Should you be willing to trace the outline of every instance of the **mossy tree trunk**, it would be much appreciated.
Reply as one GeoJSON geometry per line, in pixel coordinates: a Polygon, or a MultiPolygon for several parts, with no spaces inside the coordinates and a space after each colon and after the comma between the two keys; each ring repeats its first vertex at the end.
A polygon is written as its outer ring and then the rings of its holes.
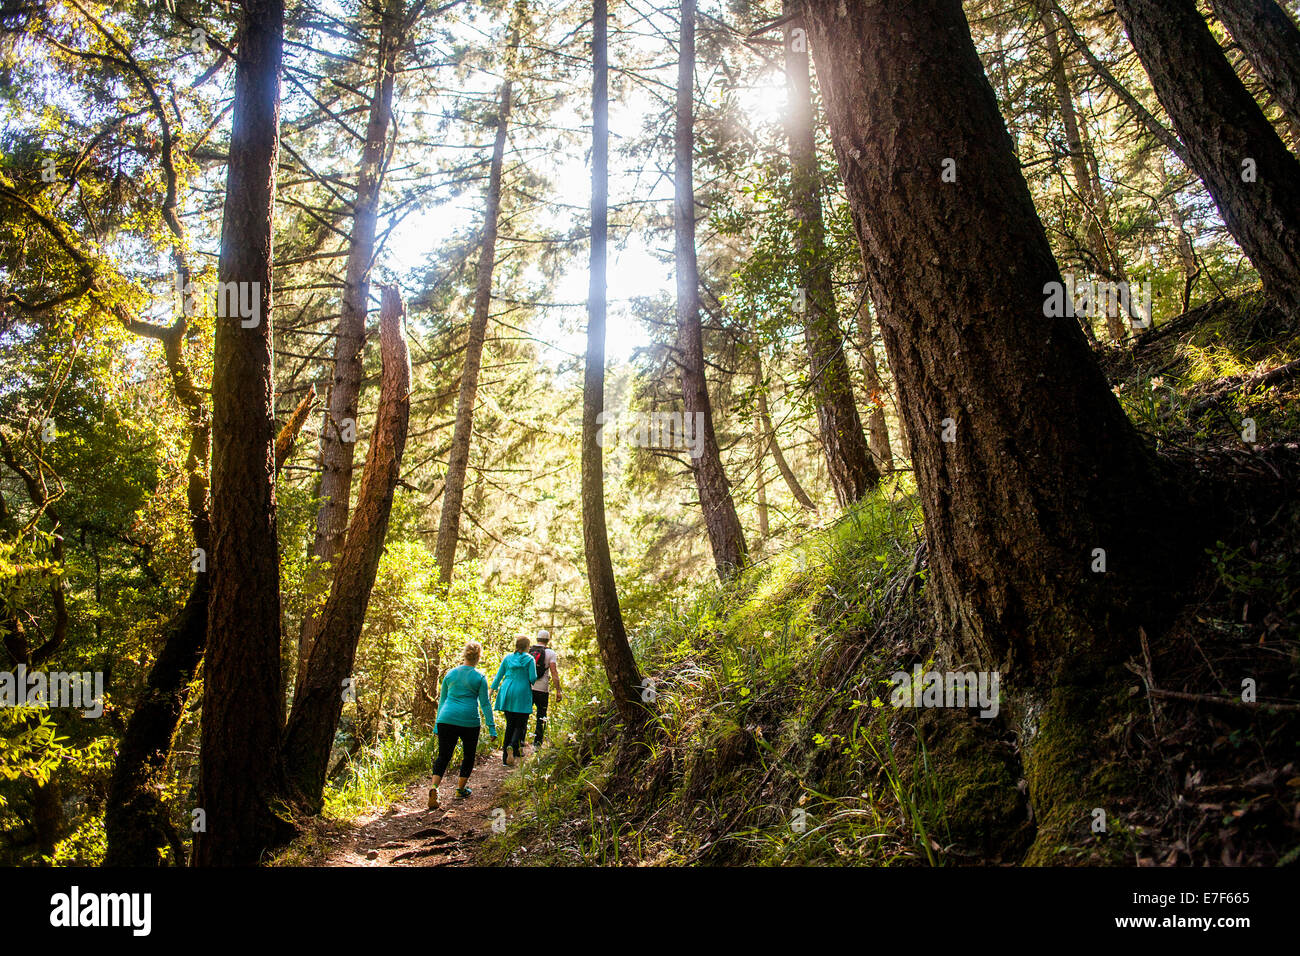
{"type": "MultiPolygon", "coordinates": [[[[1176,535],[1178,498],[1120,408],[1074,319],[1044,316],[1044,291],[1062,280],[969,31],[960,0],[915,0],[906,4],[850,0],[806,8],[836,150],[892,370],[897,379],[926,526],[930,590],[951,660],[1006,672],[1015,715],[1046,711],[1065,721],[1099,718],[1050,710],[1058,700],[1070,699],[1080,662],[1119,660],[1132,651],[1137,623],[1163,609],[1188,551],[1176,535]],[[1099,548],[1105,551],[1106,572],[1093,572],[1099,548]]],[[[1094,799],[1086,763],[1065,770],[1069,785],[1049,787],[1063,768],[1034,764],[1033,731],[1023,737],[1042,846],[1088,832],[1080,805],[1094,799]]]]}

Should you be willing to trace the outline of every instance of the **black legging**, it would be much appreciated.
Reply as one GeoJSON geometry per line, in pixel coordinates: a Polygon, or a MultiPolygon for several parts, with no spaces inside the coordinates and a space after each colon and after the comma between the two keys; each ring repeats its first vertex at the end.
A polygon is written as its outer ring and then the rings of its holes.
{"type": "Polygon", "coordinates": [[[441,778],[450,763],[458,741],[462,744],[462,759],[459,776],[466,779],[471,775],[474,765],[480,730],[479,726],[468,727],[440,722],[437,726],[438,744],[438,753],[433,770],[433,775],[441,778]]]}
{"type": "Polygon", "coordinates": [[[528,721],[531,713],[521,713],[505,712],[506,726],[503,747],[503,763],[507,754],[512,746],[517,757],[521,755],[523,743],[526,736],[528,721]]]}

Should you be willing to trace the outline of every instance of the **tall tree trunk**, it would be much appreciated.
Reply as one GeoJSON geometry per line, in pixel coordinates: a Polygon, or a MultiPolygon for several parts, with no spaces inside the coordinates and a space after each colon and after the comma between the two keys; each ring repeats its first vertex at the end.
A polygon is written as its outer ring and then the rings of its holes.
{"type": "Polygon", "coordinates": [[[505,78],[501,86],[484,219],[483,243],[477,269],[474,312],[469,327],[465,359],[460,380],[454,429],[444,486],[442,506],[435,547],[435,554],[441,585],[446,588],[452,579],[469,457],[480,368],[489,320],[501,198],[504,155],[511,109],[512,87],[511,77],[519,44],[523,4],[517,4],[512,18],[510,43],[505,78]]]}
{"type": "Polygon", "coordinates": [[[1215,15],[1228,29],[1255,71],[1272,95],[1293,129],[1300,130],[1300,30],[1285,10],[1274,0],[1211,0],[1215,15]]]}
{"type": "Polygon", "coordinates": [[[590,273],[587,340],[584,381],[581,459],[581,478],[584,549],[597,645],[619,716],[630,730],[639,730],[648,716],[642,698],[642,679],[626,635],[619,605],[607,535],[603,482],[603,458],[598,421],[604,406],[608,185],[608,20],[606,0],[593,0],[593,130],[590,273]]]}
{"type": "MultiPolygon", "coordinates": [[[[345,421],[356,425],[362,381],[366,324],[385,151],[392,114],[393,87],[399,54],[404,41],[404,3],[400,0],[388,0],[380,27],[374,91],[370,101],[366,135],[358,173],[340,316],[335,331],[332,383],[321,431],[321,472],[319,494],[321,501],[311,555],[320,562],[332,565],[342,547],[347,530],[356,440],[345,440],[345,421]]],[[[303,673],[318,624],[314,613],[304,619],[298,642],[298,675],[303,673]]],[[[320,587],[328,577],[328,568],[318,567],[312,584],[320,587]]]]}
{"type": "Polygon", "coordinates": [[[237,315],[216,318],[213,382],[210,594],[201,740],[199,806],[204,812],[207,830],[196,834],[194,858],[197,865],[252,864],[283,832],[269,804],[283,715],[280,662],[280,582],[276,524],[271,313],[273,209],[279,138],[279,83],[283,42],[283,0],[245,0],[241,9],[229,164],[218,274],[223,287],[249,291],[258,313],[246,320],[237,315]]]}
{"type": "Polygon", "coordinates": [[[764,433],[767,437],[769,448],[780,473],[788,488],[798,504],[806,510],[816,512],[817,507],[801,485],[780,448],[770,414],[765,387],[762,383],[761,363],[758,370],[760,385],[757,396],[758,413],[764,433]]]}
{"type": "MultiPolygon", "coordinates": [[[[1075,193],[1081,206],[1087,249],[1091,258],[1090,271],[1100,274],[1114,282],[1127,282],[1122,263],[1107,241],[1105,193],[1102,185],[1090,168],[1079,117],[1059,41],[1056,17],[1048,0],[1043,0],[1039,8],[1040,21],[1043,27],[1054,89],[1057,99],[1075,184],[1075,193]]],[[[1128,333],[1126,322],[1117,309],[1107,309],[1105,317],[1108,334],[1112,342],[1122,341],[1128,333]]],[[[1086,331],[1091,331],[1089,320],[1086,316],[1080,316],[1086,331]]]]}
{"type": "MultiPolygon", "coordinates": [[[[825,232],[820,194],[821,180],[815,140],[809,58],[806,29],[801,19],[794,19],[785,31],[785,68],[787,91],[787,127],[791,164],[792,212],[795,230],[795,256],[804,293],[804,328],[812,396],[816,404],[820,437],[833,490],[841,508],[865,496],[878,484],[881,475],[872,457],[854,397],[849,367],[844,351],[844,337],[839,323],[829,260],[825,247],[825,232]]],[[[785,16],[793,15],[796,4],[785,0],[785,16]]]]}
{"type": "Polygon", "coordinates": [[[1162,609],[1191,549],[1178,539],[1177,493],[1129,423],[1073,319],[1044,317],[1044,287],[1062,281],[958,0],[913,0],[907,4],[846,0],[806,8],[833,138],[910,436],[929,557],[927,588],[939,614],[946,651],[957,661],[976,661],[1007,674],[1014,720],[1034,708],[1037,732],[1025,734],[1026,770],[1043,848],[1087,831],[1088,818],[1078,804],[1095,796],[1090,764],[1060,742],[1065,723],[1080,731],[1074,695],[1091,661],[1124,658],[1132,649],[1136,624],[1162,609]],[[955,159],[956,182],[943,182],[944,159],[955,159]],[[1104,548],[1107,573],[1089,573],[1104,548]]]}
{"type": "Polygon", "coordinates": [[[880,471],[885,474],[893,471],[893,460],[887,423],[884,412],[885,389],[881,381],[876,356],[870,307],[864,298],[857,311],[857,320],[862,344],[861,351],[863,373],[871,408],[868,418],[868,442],[873,456],[880,471]]]}
{"type": "Polygon", "coordinates": [[[330,753],[344,701],[345,681],[351,673],[387,531],[408,430],[410,410],[411,369],[403,321],[404,307],[396,287],[386,286],[382,291],[380,329],[383,369],[380,397],[357,503],[328,598],[320,616],[321,625],[284,733],[282,751],[289,798],[314,814],[319,811],[330,753]]]}
{"type": "Polygon", "coordinates": [[[695,0],[682,0],[680,11],[680,38],[675,137],[674,210],[676,283],[677,357],[680,364],[685,414],[688,426],[701,433],[694,436],[703,451],[691,461],[717,573],[725,582],[745,564],[747,547],[721,459],[707,387],[699,303],[699,283],[695,241],[695,199],[693,182],[695,25],[695,0]]]}
{"type": "Polygon", "coordinates": [[[1258,271],[1267,294],[1279,308],[1293,317],[1300,306],[1300,163],[1286,148],[1227,60],[1193,0],[1116,0],[1116,9],[1164,107],[1184,143],[1191,169],[1204,181],[1233,236],[1258,271]]]}

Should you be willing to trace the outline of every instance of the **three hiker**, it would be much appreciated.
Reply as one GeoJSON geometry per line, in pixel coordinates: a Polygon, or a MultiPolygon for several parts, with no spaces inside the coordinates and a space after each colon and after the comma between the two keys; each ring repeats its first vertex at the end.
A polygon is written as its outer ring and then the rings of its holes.
{"type": "Polygon", "coordinates": [[[491,739],[495,741],[497,736],[489,692],[496,693],[496,710],[504,712],[506,725],[502,756],[506,766],[513,766],[521,759],[529,715],[536,706],[537,720],[534,738],[535,747],[542,747],[552,679],[555,683],[556,703],[560,702],[561,688],[557,667],[558,655],[549,647],[550,633],[541,629],[537,635],[537,646],[530,648],[530,640],[524,635],[516,639],[514,651],[503,658],[490,688],[484,674],[476,669],[481,655],[481,644],[471,641],[464,648],[462,664],[447,672],[442,681],[436,725],[438,748],[428,800],[429,809],[440,809],[438,787],[458,743],[463,748],[456,799],[464,799],[472,793],[466,784],[473,769],[480,730],[479,712],[487,723],[491,739]]]}

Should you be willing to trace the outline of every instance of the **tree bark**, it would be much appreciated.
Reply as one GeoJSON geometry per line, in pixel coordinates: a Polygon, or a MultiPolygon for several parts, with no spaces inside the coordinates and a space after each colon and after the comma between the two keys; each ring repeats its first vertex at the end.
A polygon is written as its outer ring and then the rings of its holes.
{"type": "Polygon", "coordinates": [[[342,710],[345,680],[351,673],[387,531],[407,437],[410,412],[411,368],[403,321],[404,307],[396,287],[383,287],[380,326],[383,370],[379,403],[356,507],[327,600],[320,616],[321,624],[284,733],[282,752],[289,798],[311,813],[319,813],[331,749],[342,710]]]}
{"type": "Polygon", "coordinates": [[[506,76],[501,88],[485,210],[482,248],[477,268],[474,312],[469,327],[465,359],[460,379],[455,423],[445,479],[442,506],[435,547],[440,582],[444,589],[451,583],[460,522],[473,427],[473,422],[482,356],[490,314],[492,283],[495,265],[504,158],[512,101],[511,75],[519,44],[522,4],[517,4],[512,26],[506,76]]]}
{"type": "Polygon", "coordinates": [[[635,733],[646,723],[648,713],[642,700],[642,679],[626,635],[621,614],[607,536],[603,482],[603,451],[599,438],[599,420],[604,404],[608,186],[608,93],[607,0],[593,0],[593,130],[590,273],[587,340],[584,381],[581,459],[582,513],[585,557],[597,645],[618,713],[627,728],[635,733]]]}
{"type": "Polygon", "coordinates": [[[1293,129],[1300,130],[1300,30],[1285,10],[1274,0],[1212,0],[1212,7],[1217,18],[1225,25],[1253,68],[1275,100],[1293,129]]]}
{"type": "Polygon", "coordinates": [[[693,181],[693,122],[695,43],[695,0],[682,0],[680,11],[681,18],[675,137],[674,213],[676,284],[677,357],[681,370],[685,417],[702,451],[691,462],[717,573],[724,582],[734,576],[745,563],[747,547],[721,459],[707,387],[700,316],[698,267],[695,245],[695,199],[693,181]]]}
{"type": "Polygon", "coordinates": [[[974,48],[959,0],[919,0],[906,6],[846,3],[851,14],[809,12],[842,172],[880,314],[881,332],[899,387],[927,522],[933,593],[962,650],[983,661],[1049,667],[1077,627],[1055,634],[1043,622],[1066,618],[1073,607],[1113,608],[1121,594],[1162,573],[1147,560],[1166,515],[1155,492],[1163,486],[1155,461],[1125,417],[1078,328],[1068,317],[1044,317],[1044,286],[1061,278],[974,48]],[[1120,574],[1088,575],[1091,548],[1107,546],[1108,566],[1120,574]],[[942,182],[940,164],[948,156],[957,158],[957,183],[942,182]],[[889,83],[890,69],[906,69],[906,83],[889,83]],[[1123,579],[1125,588],[1087,583],[1123,579]]]}
{"type": "Polygon", "coordinates": [[[928,551],[927,589],[937,609],[946,656],[1003,672],[1010,718],[1025,728],[1026,773],[1035,809],[1040,855],[1088,828],[1079,802],[1096,798],[1089,766],[1062,739],[1090,739],[1076,703],[1090,667],[1123,659],[1133,649],[1137,624],[1162,614],[1196,547],[1185,539],[1179,494],[1128,422],[1073,318],[1044,316],[1044,287],[1062,280],[958,0],[914,0],[907,4],[846,0],[807,8],[833,139],[910,437],[928,551]],[[942,180],[944,159],[955,160],[956,182],[942,180]],[[1106,573],[1093,573],[1098,548],[1105,550],[1106,573]],[[1062,738],[1064,725],[1083,737],[1062,738]]]}
{"type": "Polygon", "coordinates": [[[218,274],[220,282],[250,289],[258,314],[249,327],[240,316],[217,317],[214,343],[210,587],[200,761],[199,806],[205,813],[206,831],[195,834],[194,858],[197,865],[254,864],[283,831],[269,803],[282,721],[279,564],[276,527],[271,312],[273,208],[279,139],[279,82],[283,42],[283,0],[246,0],[241,9],[229,164],[218,274]]]}
{"type": "MultiPolygon", "coordinates": [[[[833,490],[841,508],[869,493],[878,484],[881,475],[872,457],[854,397],[849,367],[844,351],[844,336],[839,323],[830,264],[825,247],[825,231],[820,194],[821,180],[815,140],[809,54],[804,21],[796,16],[785,30],[785,68],[788,104],[786,122],[790,153],[793,225],[795,230],[795,256],[804,294],[804,332],[812,396],[816,404],[820,437],[833,490]]],[[[796,15],[795,4],[786,0],[783,7],[786,16],[796,15]]]]}
{"type": "Polygon", "coordinates": [[[1184,143],[1190,167],[1205,182],[1227,226],[1256,269],[1271,300],[1293,319],[1300,304],[1300,163],[1287,149],[1227,60],[1193,0],[1116,0],[1116,8],[1156,93],[1184,143]]]}
{"type": "MultiPolygon", "coordinates": [[[[310,555],[327,565],[317,570],[317,578],[328,580],[328,565],[333,563],[342,547],[347,530],[356,442],[344,440],[344,421],[356,424],[362,385],[367,313],[386,145],[392,113],[393,89],[398,60],[404,40],[402,0],[388,0],[381,22],[374,91],[372,95],[353,208],[353,225],[349,238],[341,311],[335,331],[332,383],[321,429],[321,470],[316,532],[310,555]]],[[[298,643],[298,674],[302,672],[310,653],[316,622],[314,613],[303,621],[298,643]]]]}

